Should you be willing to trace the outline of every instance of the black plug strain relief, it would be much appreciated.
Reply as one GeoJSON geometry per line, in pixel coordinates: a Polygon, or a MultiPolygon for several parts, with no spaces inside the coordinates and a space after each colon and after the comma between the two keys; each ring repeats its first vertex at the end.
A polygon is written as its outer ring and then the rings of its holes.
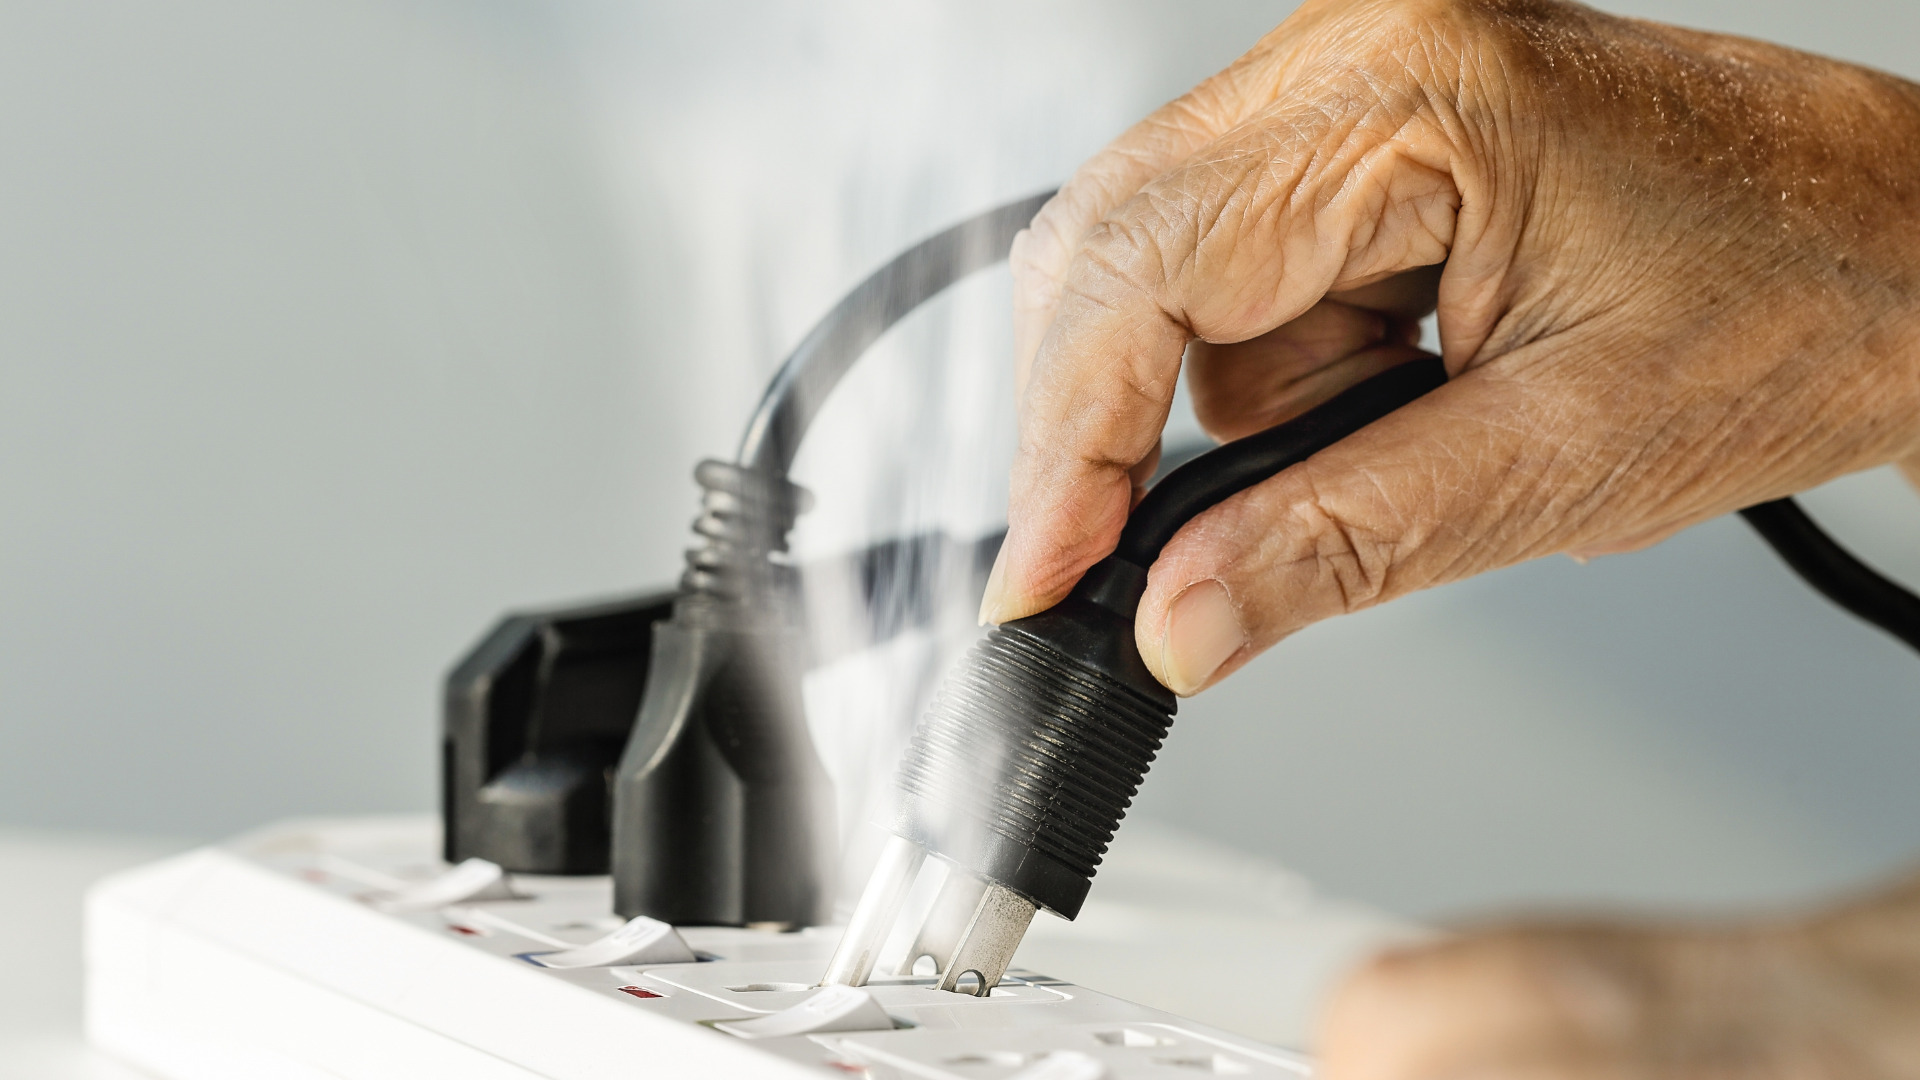
{"type": "Polygon", "coordinates": [[[797,570],[777,557],[788,551],[788,535],[799,514],[811,507],[811,493],[785,479],[723,461],[705,460],[696,467],[694,476],[703,489],[701,513],[692,526],[701,543],[686,552],[687,567],[681,578],[684,612],[712,614],[718,607],[771,606],[773,610],[758,612],[758,618],[773,614],[791,622],[797,602],[797,570]]]}
{"type": "Polygon", "coordinates": [[[1071,596],[1102,607],[1129,620],[1133,619],[1148,583],[1148,570],[1144,567],[1116,556],[1108,556],[1089,569],[1072,591],[1071,596]]]}

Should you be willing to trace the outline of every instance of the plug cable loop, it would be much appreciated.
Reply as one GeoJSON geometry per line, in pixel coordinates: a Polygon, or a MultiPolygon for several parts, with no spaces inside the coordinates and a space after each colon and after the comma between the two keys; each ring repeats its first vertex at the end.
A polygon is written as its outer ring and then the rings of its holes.
{"type": "Polygon", "coordinates": [[[1026,227],[1054,192],[1050,190],[997,207],[924,240],[873,272],[831,310],[805,337],[777,370],[744,433],[737,460],[740,465],[770,476],[786,476],[806,432],[836,385],[859,357],[890,328],[922,304],[964,278],[1006,260],[1015,235],[1026,227]]]}
{"type": "Polygon", "coordinates": [[[1447,382],[1443,361],[1434,357],[1410,361],[1363,381],[1296,418],[1216,448],[1179,467],[1154,486],[1130,514],[1113,555],[1142,568],[1150,567],[1166,544],[1192,518],[1237,493],[1262,482],[1447,382]]]}
{"type": "Polygon", "coordinates": [[[681,579],[683,593],[701,603],[717,600],[791,606],[793,570],[770,557],[787,550],[787,533],[812,501],[806,492],[786,479],[808,428],[842,377],[872,344],[915,309],[969,275],[1006,260],[1014,238],[1054,193],[1050,190],[1002,205],[931,236],[875,270],[813,327],[775,373],[744,432],[736,462],[703,461],[695,473],[703,489],[702,512],[692,527],[702,543],[686,552],[687,567],[681,579]]]}
{"type": "Polygon", "coordinates": [[[1840,607],[1920,652],[1920,597],[1859,560],[1825,533],[1793,498],[1784,498],[1741,509],[1741,516],[1809,586],[1840,607]]]}

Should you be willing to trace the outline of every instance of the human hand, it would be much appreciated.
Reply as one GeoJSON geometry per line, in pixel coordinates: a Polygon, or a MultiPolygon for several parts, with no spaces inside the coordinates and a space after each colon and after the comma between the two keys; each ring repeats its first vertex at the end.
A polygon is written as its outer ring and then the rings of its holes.
{"type": "Polygon", "coordinates": [[[1881,896],[1812,919],[1718,928],[1561,923],[1511,926],[1474,932],[1437,944],[1397,950],[1374,960],[1338,990],[1325,1020],[1319,1047],[1321,1080],[1560,1080],[1680,1080],[1684,1078],[1841,1078],[1877,1080],[1912,1077],[1920,1060],[1920,877],[1881,896]]]}
{"type": "Polygon", "coordinates": [[[1172,690],[1192,694],[1303,625],[1430,586],[1550,553],[1598,554],[1643,546],[1705,519],[1887,461],[1920,458],[1920,362],[1915,353],[1920,240],[1920,88],[1889,76],[1760,43],[1621,19],[1555,0],[1311,0],[1237,63],[1146,120],[1081,169],[1013,248],[1022,414],[1007,538],[981,613],[997,623],[1051,607],[1114,543],[1156,451],[1183,358],[1202,425],[1223,439],[1267,427],[1414,353],[1413,321],[1436,304],[1448,386],[1189,522],[1152,568],[1135,629],[1143,659],[1172,690]]]}

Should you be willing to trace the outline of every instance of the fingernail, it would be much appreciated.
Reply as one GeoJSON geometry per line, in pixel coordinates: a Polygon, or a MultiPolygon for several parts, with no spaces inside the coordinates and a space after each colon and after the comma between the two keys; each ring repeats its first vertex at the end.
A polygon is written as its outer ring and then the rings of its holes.
{"type": "Polygon", "coordinates": [[[979,626],[1002,621],[997,617],[1003,602],[1006,548],[1004,542],[996,556],[988,577],[978,615],[979,626]]]}
{"type": "Polygon", "coordinates": [[[1161,644],[1161,668],[1174,692],[1183,696],[1192,694],[1205,684],[1224,663],[1248,643],[1225,585],[1216,580],[1203,580],[1188,587],[1171,605],[1165,635],[1161,644]]]}

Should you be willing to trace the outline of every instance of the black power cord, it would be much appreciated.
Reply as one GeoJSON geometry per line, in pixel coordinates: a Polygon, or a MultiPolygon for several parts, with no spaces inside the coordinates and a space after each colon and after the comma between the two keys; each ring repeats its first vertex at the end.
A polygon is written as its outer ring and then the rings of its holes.
{"type": "Polygon", "coordinates": [[[1746,507],[1739,513],[1808,585],[1837,605],[1920,651],[1920,597],[1869,567],[1837,543],[1790,497],[1746,507]]]}
{"type": "Polygon", "coordinates": [[[1293,420],[1221,446],[1180,465],[1152,487],[1129,516],[1114,555],[1140,567],[1150,567],[1162,549],[1189,520],[1227,498],[1328,447],[1371,421],[1415,400],[1448,381],[1442,360],[1432,357],[1407,362],[1359,384],[1293,420]]]}
{"type": "Polygon", "coordinates": [[[737,458],[739,466],[784,478],[815,415],[852,364],[896,322],[961,279],[1006,260],[1013,240],[1054,193],[1048,190],[995,208],[922,241],[877,270],[838,303],[803,339],[775,374],[746,429],[737,458]]]}

